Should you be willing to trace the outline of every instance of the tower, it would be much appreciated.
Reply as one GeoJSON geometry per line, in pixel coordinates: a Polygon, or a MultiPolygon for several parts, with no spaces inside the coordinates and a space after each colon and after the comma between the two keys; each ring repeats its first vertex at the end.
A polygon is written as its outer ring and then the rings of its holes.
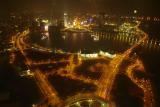
{"type": "Polygon", "coordinates": [[[68,25],[68,15],[65,11],[64,16],[64,26],[67,27],[68,25]]]}

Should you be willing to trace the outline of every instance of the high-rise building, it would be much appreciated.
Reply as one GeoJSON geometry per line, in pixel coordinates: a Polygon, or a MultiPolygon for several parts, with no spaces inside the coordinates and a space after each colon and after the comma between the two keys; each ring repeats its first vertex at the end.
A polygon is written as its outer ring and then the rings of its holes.
{"type": "Polygon", "coordinates": [[[67,27],[68,25],[68,15],[65,11],[64,16],[64,26],[67,27]]]}

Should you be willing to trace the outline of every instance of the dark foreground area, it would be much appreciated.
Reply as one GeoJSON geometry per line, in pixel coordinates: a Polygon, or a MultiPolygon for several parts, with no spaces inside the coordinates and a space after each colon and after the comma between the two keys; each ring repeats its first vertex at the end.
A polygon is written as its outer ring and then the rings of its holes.
{"type": "Polygon", "coordinates": [[[9,60],[7,54],[8,53],[5,53],[0,55],[0,89],[0,107],[30,107],[33,105],[31,104],[38,103],[41,99],[42,97],[38,87],[37,86],[34,79],[29,77],[20,77],[15,68],[17,67],[12,65],[11,65],[8,60],[9,60]]]}

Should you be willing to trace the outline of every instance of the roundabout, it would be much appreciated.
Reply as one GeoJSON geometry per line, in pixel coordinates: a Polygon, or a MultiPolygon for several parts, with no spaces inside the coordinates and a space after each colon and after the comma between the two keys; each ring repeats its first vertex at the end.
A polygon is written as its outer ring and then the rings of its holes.
{"type": "Polygon", "coordinates": [[[107,102],[107,101],[103,99],[98,97],[88,96],[82,96],[80,97],[73,97],[69,99],[67,99],[67,100],[63,106],[64,107],[111,107],[109,106],[109,102],[107,102]]]}

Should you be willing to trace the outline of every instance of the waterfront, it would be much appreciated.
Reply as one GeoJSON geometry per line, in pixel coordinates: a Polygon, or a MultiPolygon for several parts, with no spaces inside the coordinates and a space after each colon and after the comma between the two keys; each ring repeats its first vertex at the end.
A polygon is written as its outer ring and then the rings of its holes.
{"type": "MultiPolygon", "coordinates": [[[[160,62],[160,35],[159,37],[160,18],[156,16],[144,16],[138,9],[132,10],[134,14],[126,15],[116,14],[118,15],[104,13],[95,8],[95,13],[79,12],[74,13],[65,7],[65,4],[62,12],[54,12],[54,3],[57,0],[51,2],[51,11],[45,11],[45,15],[40,11],[35,11],[37,14],[28,11],[28,10],[22,12],[10,12],[8,15],[0,17],[0,75],[0,107],[71,107],[159,107],[160,103],[160,85],[159,87],[160,80],[159,78],[160,74],[159,70],[160,62]]],[[[72,0],[67,1],[71,2],[72,0]]]]}
{"type": "MultiPolygon", "coordinates": [[[[133,35],[129,35],[126,33],[122,33],[123,35],[119,35],[119,33],[113,33],[113,36],[110,32],[105,34],[101,33],[98,34],[99,38],[99,40],[94,40],[94,38],[92,38],[91,33],[82,33],[72,32],[74,33],[68,32],[64,32],[60,35],[56,35],[60,37],[61,37],[61,41],[55,41],[53,35],[49,36],[53,39],[51,40],[46,40],[42,46],[46,46],[46,43],[51,42],[49,43],[53,45],[49,45],[51,49],[62,50],[59,52],[79,53],[79,52],[84,54],[93,53],[98,53],[101,51],[108,52],[112,54],[123,54],[123,52],[131,47],[134,43],[138,41],[137,37],[133,35]]],[[[134,77],[124,77],[124,75],[118,75],[114,78],[116,78],[113,88],[113,94],[115,102],[117,98],[120,97],[123,99],[119,102],[117,102],[117,105],[122,106],[127,106],[133,103],[133,107],[135,106],[140,107],[143,105],[143,98],[145,97],[148,99],[144,92],[143,93],[143,88],[145,89],[145,87],[137,87],[137,84],[133,82],[134,80],[127,83],[122,79],[129,79],[134,77]],[[114,95],[117,90],[119,92],[117,93],[122,93],[124,94],[121,89],[121,87],[129,87],[125,89],[130,92],[127,92],[126,96],[116,95],[118,94],[114,95]],[[132,90],[138,92],[133,95],[129,95],[132,94],[132,90]],[[127,85],[122,86],[123,83],[127,84],[127,85]],[[131,87],[135,89],[131,90],[130,89],[131,87]],[[129,101],[128,104],[124,102],[129,101]],[[139,98],[136,100],[134,99],[139,98]]],[[[159,44],[156,40],[156,46],[155,48],[155,44],[150,44],[153,42],[149,42],[144,41],[139,47],[133,50],[132,54],[138,55],[138,56],[144,65],[146,73],[143,74],[148,76],[147,81],[150,80],[149,85],[151,82],[151,87],[152,87],[154,91],[154,96],[156,104],[158,105],[158,98],[157,98],[159,94],[158,91],[154,90],[156,88],[158,88],[158,86],[152,78],[156,79],[156,77],[152,77],[153,75],[156,76],[156,75],[152,70],[151,68],[156,64],[159,62],[153,61],[152,64],[148,64],[148,58],[152,53],[152,57],[149,57],[152,59],[153,57],[158,58],[159,58],[159,54],[158,56],[159,50],[159,44]]],[[[92,72],[88,71],[86,64],[84,67],[83,63],[85,63],[85,61],[83,61],[82,66],[79,66],[81,70],[75,69],[73,70],[77,71],[78,75],[82,75],[85,77],[98,80],[99,81],[98,77],[101,77],[101,71],[103,70],[97,70],[100,72],[92,72]]],[[[66,75],[73,71],[72,70],[70,71],[64,71],[64,76],[61,71],[57,71],[58,75],[74,79],[79,78],[72,77],[72,74],[69,76],[66,75]]],[[[123,65],[127,67],[129,67],[131,62],[127,62],[123,61],[128,65],[123,65]]],[[[143,80],[143,78],[146,78],[142,73],[142,77],[139,81],[143,80]]],[[[141,75],[141,74],[137,74],[136,77],[137,79],[137,76],[141,75]]],[[[120,67],[123,72],[123,67],[120,67]]],[[[140,86],[145,83],[142,82],[140,86]]],[[[93,63],[90,60],[89,63],[93,63]]],[[[102,64],[101,67],[99,68],[103,68],[102,64]]],[[[148,40],[146,41],[150,41],[152,40],[148,40]]],[[[101,63],[104,61],[100,61],[101,63]]]]}

